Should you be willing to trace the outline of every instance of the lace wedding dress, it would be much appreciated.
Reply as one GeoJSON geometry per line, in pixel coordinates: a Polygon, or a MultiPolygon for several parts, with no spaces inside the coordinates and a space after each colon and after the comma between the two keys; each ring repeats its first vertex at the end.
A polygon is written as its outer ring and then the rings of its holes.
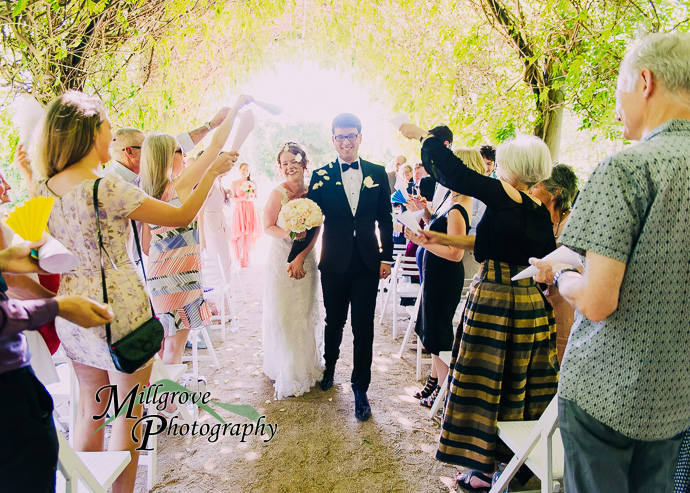
{"type": "MultiPolygon", "coordinates": [[[[286,270],[288,265],[287,260],[293,242],[288,240],[272,238],[266,269],[266,275],[264,292],[262,329],[263,341],[263,371],[270,379],[275,381],[275,395],[278,400],[290,396],[299,396],[310,390],[322,377],[324,368],[323,357],[323,330],[317,296],[319,279],[314,249],[307,256],[303,265],[307,275],[299,280],[290,278],[286,270]]],[[[288,202],[287,192],[281,185],[276,188],[283,196],[281,206],[288,202]]],[[[277,225],[281,226],[279,219],[277,225]]]]}

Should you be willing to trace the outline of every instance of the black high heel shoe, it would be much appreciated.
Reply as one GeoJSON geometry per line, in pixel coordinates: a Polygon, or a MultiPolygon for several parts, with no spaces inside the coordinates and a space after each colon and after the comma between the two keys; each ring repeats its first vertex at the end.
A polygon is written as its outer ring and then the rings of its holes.
{"type": "Polygon", "coordinates": [[[434,391],[438,385],[438,378],[433,378],[429,375],[426,382],[425,387],[420,391],[418,391],[412,396],[418,399],[422,398],[426,398],[430,396],[434,391]]]}
{"type": "Polygon", "coordinates": [[[433,405],[438,396],[440,390],[440,386],[436,386],[436,387],[433,391],[428,397],[424,398],[420,398],[419,403],[423,406],[429,408],[433,407],[433,405]]]}

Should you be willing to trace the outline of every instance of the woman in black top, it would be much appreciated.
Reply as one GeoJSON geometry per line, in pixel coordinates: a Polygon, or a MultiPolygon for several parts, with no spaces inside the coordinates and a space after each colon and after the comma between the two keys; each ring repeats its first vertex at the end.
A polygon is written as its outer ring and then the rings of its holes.
{"type": "Polygon", "coordinates": [[[524,136],[503,144],[497,148],[498,181],[471,170],[438,140],[415,125],[403,125],[400,130],[406,137],[423,140],[422,160],[428,172],[443,185],[457,192],[473,196],[486,203],[487,209],[477,228],[476,238],[423,232],[428,243],[452,244],[464,248],[474,246],[475,257],[482,265],[472,284],[462,316],[462,329],[455,338],[450,370],[449,398],[446,403],[437,459],[474,469],[471,473],[459,475],[458,480],[463,487],[488,488],[496,465],[497,421],[538,419],[556,393],[558,377],[555,322],[551,306],[532,279],[512,281],[511,277],[527,266],[529,257],[541,258],[556,248],[549,211],[541,202],[526,193],[532,185],[547,178],[551,170],[551,158],[547,147],[539,138],[524,136]]]}

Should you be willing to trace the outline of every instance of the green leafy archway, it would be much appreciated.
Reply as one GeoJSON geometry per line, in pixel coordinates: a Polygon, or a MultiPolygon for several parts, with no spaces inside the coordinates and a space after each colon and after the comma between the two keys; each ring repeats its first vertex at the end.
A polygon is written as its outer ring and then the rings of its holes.
{"type": "Polygon", "coordinates": [[[651,31],[688,28],[688,11],[682,0],[661,0],[639,3],[634,0],[535,0],[526,3],[515,0],[403,0],[251,1],[111,0],[99,1],[23,0],[15,4],[6,1],[0,9],[4,47],[0,77],[15,91],[29,91],[45,102],[68,87],[99,93],[111,108],[116,124],[153,128],[179,128],[199,118],[202,110],[231,86],[239,84],[279,60],[316,60],[324,66],[350,72],[391,108],[408,112],[415,120],[427,124],[448,123],[468,145],[484,140],[498,142],[517,132],[535,133],[545,138],[558,156],[561,110],[568,107],[582,117],[582,126],[610,131],[613,113],[613,87],[617,68],[625,46],[637,29],[651,31]]]}

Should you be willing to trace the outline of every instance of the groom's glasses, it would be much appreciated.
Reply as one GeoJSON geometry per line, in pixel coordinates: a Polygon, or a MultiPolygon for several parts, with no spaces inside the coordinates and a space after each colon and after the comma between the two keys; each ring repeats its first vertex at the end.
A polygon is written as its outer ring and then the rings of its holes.
{"type": "Polygon", "coordinates": [[[348,135],[337,135],[334,137],[336,141],[337,142],[341,143],[345,141],[346,139],[350,141],[350,142],[354,142],[358,138],[359,134],[352,133],[348,135]]]}

